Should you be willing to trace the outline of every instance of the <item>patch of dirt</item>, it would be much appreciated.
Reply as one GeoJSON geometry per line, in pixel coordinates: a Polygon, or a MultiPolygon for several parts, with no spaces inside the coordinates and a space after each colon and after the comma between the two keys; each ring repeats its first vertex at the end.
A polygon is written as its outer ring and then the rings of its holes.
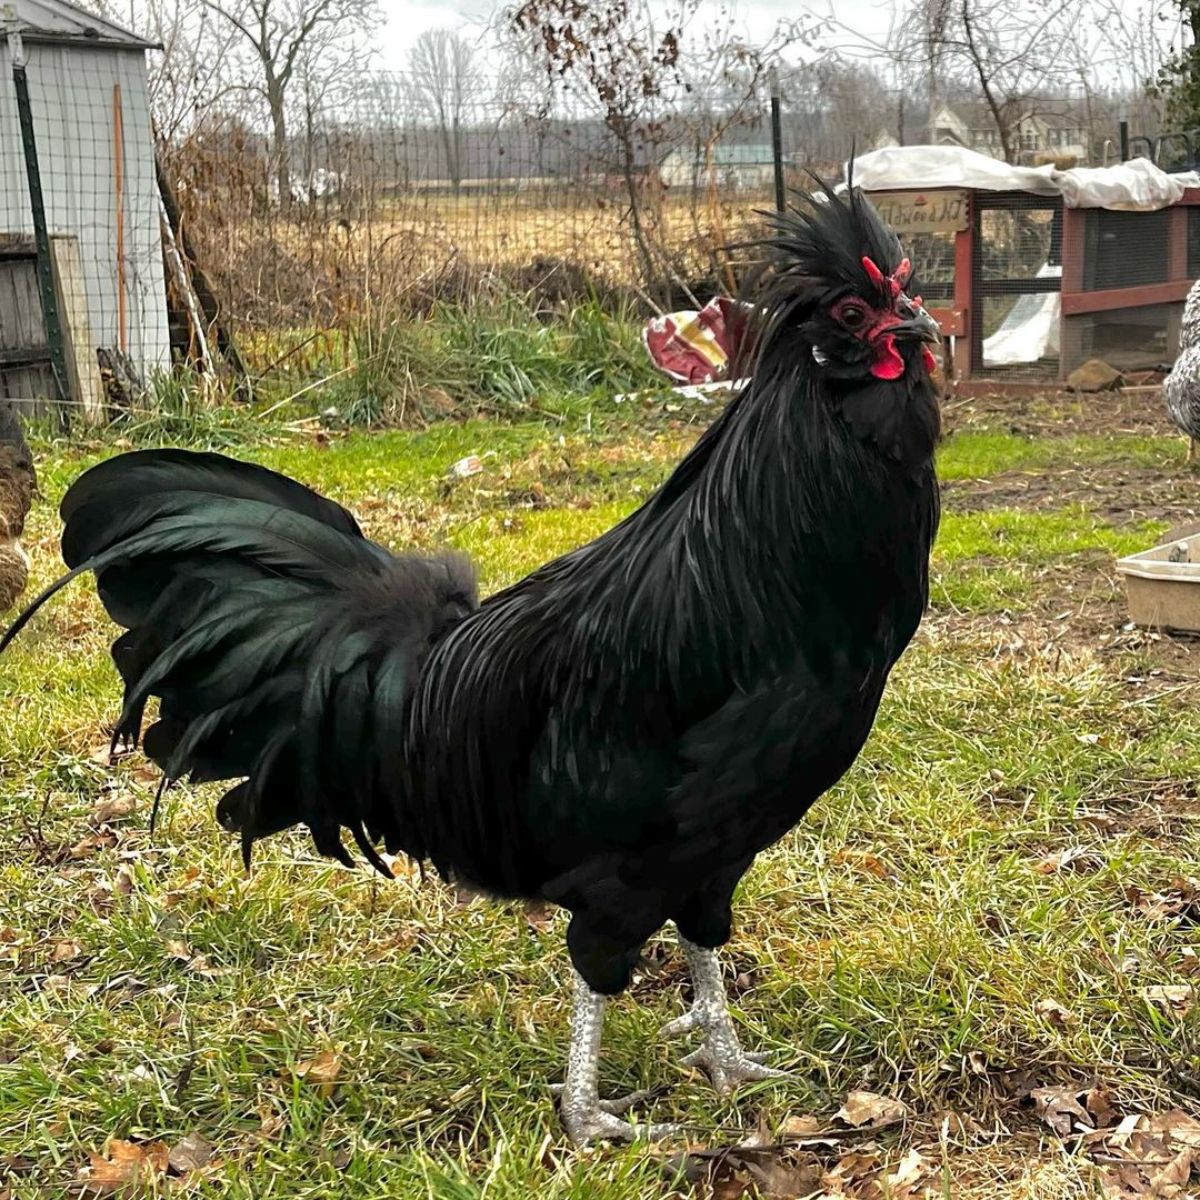
{"type": "Polygon", "coordinates": [[[971,512],[997,508],[1016,508],[1035,512],[1081,504],[1116,525],[1153,520],[1175,525],[1196,521],[1200,512],[1200,478],[1190,475],[1172,475],[1155,468],[1099,465],[1038,471],[1005,472],[990,479],[950,480],[942,484],[942,500],[946,511],[971,512]]]}
{"type": "Polygon", "coordinates": [[[933,608],[922,623],[923,636],[937,642],[960,645],[970,642],[982,658],[1048,662],[1055,666],[1063,657],[1081,662],[1096,659],[1118,676],[1134,700],[1200,686],[1200,638],[1130,627],[1124,597],[1116,580],[1093,562],[1079,565],[1072,572],[1055,571],[1055,585],[1050,594],[1035,599],[1020,613],[961,613],[933,608]]]}
{"type": "Polygon", "coordinates": [[[1160,435],[1177,433],[1167,417],[1160,392],[1156,389],[1148,391],[1127,390],[1079,395],[1066,391],[1049,391],[1033,397],[1018,397],[999,395],[965,398],[950,397],[943,403],[943,424],[947,432],[965,428],[987,428],[1025,436],[1088,434],[1108,435],[1119,434],[1160,435]]]}

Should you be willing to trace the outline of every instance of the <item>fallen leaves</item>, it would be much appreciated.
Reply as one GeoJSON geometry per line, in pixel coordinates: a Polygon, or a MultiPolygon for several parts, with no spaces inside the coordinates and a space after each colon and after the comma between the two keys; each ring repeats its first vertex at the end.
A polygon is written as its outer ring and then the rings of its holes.
{"type": "Polygon", "coordinates": [[[215,1163],[216,1147],[200,1134],[192,1132],[170,1147],[165,1140],[135,1141],[112,1138],[106,1144],[102,1153],[90,1153],[89,1164],[78,1171],[77,1180],[80,1193],[89,1197],[128,1196],[156,1192],[155,1184],[165,1176],[182,1177],[202,1171],[215,1163]]]}
{"type": "Polygon", "coordinates": [[[315,1086],[322,1097],[332,1096],[336,1088],[341,1072],[341,1058],[335,1052],[326,1050],[311,1059],[300,1062],[289,1074],[315,1086]]]}
{"type": "Polygon", "coordinates": [[[1148,1002],[1154,1005],[1167,1015],[1181,1017],[1186,1015],[1190,1009],[1195,996],[1194,988],[1190,985],[1155,985],[1143,987],[1140,994],[1148,1002]]]}
{"type": "Polygon", "coordinates": [[[835,1119],[857,1130],[877,1130],[903,1121],[908,1114],[908,1107],[900,1101],[867,1091],[851,1091],[845,1102],[835,1115],[835,1119]]]}
{"type": "Polygon", "coordinates": [[[548,932],[553,926],[559,909],[554,905],[545,902],[531,901],[524,905],[524,919],[529,928],[535,932],[540,934],[548,932]]]}
{"type": "Polygon", "coordinates": [[[739,1200],[743,1197],[833,1198],[844,1197],[864,1200],[918,1200],[934,1168],[920,1150],[912,1147],[899,1158],[884,1153],[869,1135],[907,1120],[911,1110],[899,1100],[860,1089],[850,1093],[829,1124],[810,1114],[794,1115],[782,1123],[777,1140],[762,1131],[737,1145],[696,1150],[670,1158],[666,1165],[674,1180],[707,1183],[712,1200],[739,1200]]]}
{"type": "Polygon", "coordinates": [[[97,824],[104,824],[121,819],[133,813],[138,807],[136,798],[128,794],[118,794],[103,798],[94,805],[91,814],[91,819],[97,824]]]}
{"type": "Polygon", "coordinates": [[[1108,1090],[1101,1083],[1088,1087],[1047,1087],[1033,1089],[1030,1094],[1040,1119],[1061,1138],[1075,1138],[1087,1156],[1098,1168],[1104,1194],[1111,1200],[1178,1200],[1197,1194],[1188,1187],[1194,1171],[1200,1173],[1200,1122],[1179,1109],[1156,1115],[1130,1114],[1122,1119],[1108,1090]]]}
{"type": "Polygon", "coordinates": [[[166,1174],[170,1151],[163,1141],[135,1142],[111,1138],[102,1154],[90,1154],[90,1164],[79,1172],[78,1182],[84,1194],[99,1197],[110,1196],[133,1189],[151,1187],[155,1178],[166,1174]]]}
{"type": "Polygon", "coordinates": [[[1043,998],[1035,1003],[1035,1012],[1050,1024],[1059,1028],[1064,1028],[1074,1020],[1073,1015],[1057,1001],[1051,998],[1043,998]]]}
{"type": "Polygon", "coordinates": [[[1126,899],[1133,911],[1149,922],[1156,923],[1174,920],[1191,924],[1200,922],[1200,883],[1188,877],[1175,876],[1164,891],[1145,891],[1133,884],[1125,889],[1126,899]]]}
{"type": "Polygon", "coordinates": [[[1072,1086],[1036,1087],[1030,1094],[1038,1117],[1061,1138],[1066,1138],[1077,1132],[1093,1132],[1096,1127],[1095,1119],[1085,1106],[1092,1089],[1072,1086]]]}
{"type": "Polygon", "coordinates": [[[1200,1170],[1200,1123],[1179,1109],[1153,1116],[1136,1115],[1125,1118],[1115,1129],[1098,1132],[1086,1140],[1088,1154],[1100,1167],[1101,1181],[1105,1194],[1113,1200],[1173,1200],[1196,1194],[1187,1187],[1194,1171],[1200,1170]]]}
{"type": "Polygon", "coordinates": [[[794,1166],[785,1163],[780,1156],[781,1147],[773,1145],[748,1145],[700,1150],[673,1157],[666,1162],[666,1171],[673,1181],[682,1180],[692,1183],[708,1183],[712,1200],[738,1200],[745,1196],[786,1197],[804,1197],[816,1195],[821,1189],[823,1170],[818,1162],[807,1162],[794,1166]]]}
{"type": "Polygon", "coordinates": [[[198,1170],[208,1164],[216,1152],[216,1147],[201,1135],[195,1132],[186,1136],[168,1151],[168,1165],[175,1173],[182,1174],[198,1170]]]}
{"type": "Polygon", "coordinates": [[[106,826],[97,832],[88,834],[72,845],[67,852],[67,858],[72,861],[77,861],[90,857],[101,850],[111,848],[117,845],[118,839],[116,834],[106,826]]]}
{"type": "Polygon", "coordinates": [[[1034,869],[1037,873],[1046,875],[1069,871],[1079,873],[1093,873],[1103,867],[1103,859],[1085,846],[1076,845],[1044,856],[1035,863],[1034,869]]]}

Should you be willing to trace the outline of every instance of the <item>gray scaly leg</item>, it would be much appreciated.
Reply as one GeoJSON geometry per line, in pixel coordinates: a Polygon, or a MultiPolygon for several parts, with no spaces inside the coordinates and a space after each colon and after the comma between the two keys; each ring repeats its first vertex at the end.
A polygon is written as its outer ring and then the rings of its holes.
{"type": "Polygon", "coordinates": [[[636,1125],[621,1119],[618,1115],[647,1094],[635,1093],[621,1100],[608,1102],[600,1100],[598,1087],[599,1061],[606,996],[592,991],[580,974],[575,973],[574,982],[575,989],[566,1080],[560,1092],[562,1118],[570,1138],[578,1144],[605,1139],[629,1141],[638,1138],[656,1139],[679,1133],[680,1126],[668,1124],[636,1125]]]}
{"type": "Polygon", "coordinates": [[[682,1060],[684,1066],[704,1068],[719,1094],[729,1094],[739,1083],[789,1077],[787,1072],[765,1065],[766,1054],[745,1052],[741,1046],[728,1007],[726,992],[716,951],[696,945],[680,935],[679,941],[687,959],[695,996],[691,1009],[662,1028],[660,1036],[675,1037],[697,1029],[703,1031],[704,1038],[700,1047],[682,1060]]]}

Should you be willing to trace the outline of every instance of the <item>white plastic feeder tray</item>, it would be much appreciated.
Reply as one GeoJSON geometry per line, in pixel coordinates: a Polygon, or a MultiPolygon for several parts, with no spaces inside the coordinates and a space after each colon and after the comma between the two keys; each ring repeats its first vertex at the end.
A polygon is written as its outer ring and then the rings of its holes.
{"type": "Polygon", "coordinates": [[[1118,560],[1117,569],[1124,579],[1130,615],[1136,625],[1195,632],[1200,632],[1200,532],[1118,560]]]}

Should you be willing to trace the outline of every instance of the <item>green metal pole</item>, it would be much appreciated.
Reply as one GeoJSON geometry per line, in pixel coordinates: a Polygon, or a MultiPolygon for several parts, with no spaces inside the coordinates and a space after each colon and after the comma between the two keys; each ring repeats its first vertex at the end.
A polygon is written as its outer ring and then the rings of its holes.
{"type": "MultiPolygon", "coordinates": [[[[37,258],[37,272],[45,330],[49,346],[52,372],[60,403],[71,399],[68,373],[66,369],[63,334],[54,286],[50,247],[26,69],[19,36],[10,32],[8,42],[13,65],[13,77],[34,229],[37,258]]],[[[65,429],[69,425],[69,414],[65,405],[60,405],[60,420],[65,429]]]]}

